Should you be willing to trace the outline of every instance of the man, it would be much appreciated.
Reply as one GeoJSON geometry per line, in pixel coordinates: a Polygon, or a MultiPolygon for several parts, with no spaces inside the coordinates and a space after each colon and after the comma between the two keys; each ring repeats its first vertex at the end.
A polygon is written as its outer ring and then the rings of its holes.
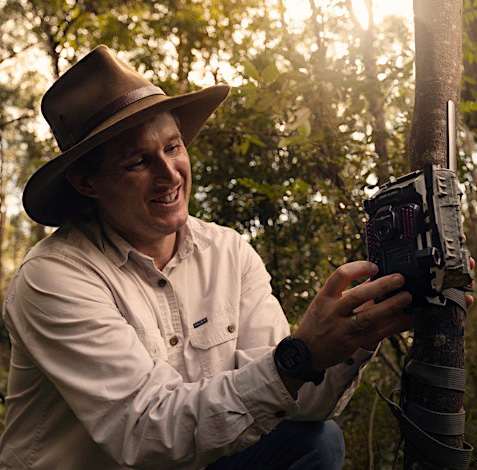
{"type": "Polygon", "coordinates": [[[5,300],[4,316],[13,344],[8,388],[6,428],[0,444],[0,468],[63,469],[120,469],[124,468],[191,469],[341,468],[344,452],[341,431],[330,418],[342,411],[356,387],[362,369],[384,337],[412,327],[412,318],[402,310],[412,301],[409,293],[401,292],[376,305],[373,300],[403,286],[401,275],[392,275],[345,290],[352,281],[376,274],[376,266],[364,260],[344,265],[331,276],[310,305],[292,338],[282,309],[271,293],[268,274],[255,251],[235,231],[200,221],[187,215],[192,176],[186,147],[229,92],[228,86],[217,86],[171,98],[118,59],[108,48],[100,45],[58,79],[45,95],[41,106],[63,153],[39,169],[28,182],[24,194],[24,208],[34,221],[61,228],[29,251],[14,277],[5,300]]]}

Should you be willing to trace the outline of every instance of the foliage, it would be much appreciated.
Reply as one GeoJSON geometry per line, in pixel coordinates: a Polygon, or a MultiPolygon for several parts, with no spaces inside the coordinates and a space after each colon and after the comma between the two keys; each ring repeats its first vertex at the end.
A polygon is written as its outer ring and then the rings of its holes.
{"type": "MultiPolygon", "coordinates": [[[[399,445],[399,428],[386,403],[377,393],[376,388],[386,397],[399,381],[399,377],[392,373],[382,360],[376,359],[369,364],[360,386],[354,395],[344,413],[338,418],[338,422],[343,430],[347,447],[344,469],[370,468],[370,461],[374,464],[375,469],[391,469],[395,458],[397,463],[395,468],[402,468],[402,449],[399,445]]],[[[391,344],[386,340],[381,348],[388,356],[393,353],[391,344]]]]}
{"type": "MultiPolygon", "coordinates": [[[[366,30],[357,23],[348,0],[309,1],[310,15],[300,26],[290,23],[282,0],[202,0],[125,0],[117,3],[110,0],[0,0],[2,35],[0,47],[0,98],[1,211],[7,216],[2,235],[0,297],[27,247],[45,235],[45,228],[32,223],[19,207],[22,186],[33,170],[57,154],[56,144],[38,117],[40,97],[54,79],[96,45],[106,43],[170,94],[195,90],[203,84],[226,82],[235,85],[230,97],[189,149],[194,175],[194,187],[190,209],[196,216],[235,228],[246,236],[259,252],[273,278],[273,289],[293,327],[322,283],[338,264],[365,257],[362,200],[374,191],[378,183],[408,172],[408,146],[413,104],[413,66],[412,33],[402,19],[390,17],[366,30]]],[[[466,192],[466,223],[470,247],[477,246],[477,215],[474,136],[477,129],[475,106],[476,83],[474,69],[477,38],[471,36],[476,15],[474,3],[464,0],[464,79],[460,141],[460,174],[466,192]]],[[[374,384],[388,390],[397,378],[382,359],[372,362],[357,393],[340,419],[347,437],[349,468],[364,468],[370,463],[367,439],[374,384]]],[[[376,403],[372,452],[377,468],[388,468],[397,444],[395,426],[383,403],[376,403]]],[[[469,432],[475,429],[477,381],[469,384],[469,432]]],[[[385,352],[399,363],[399,348],[386,343],[385,352]]],[[[476,378],[475,354],[469,357],[470,377],[476,378]]],[[[476,351],[475,334],[468,336],[469,351],[476,351]]],[[[476,319],[469,315],[469,331],[475,332],[476,319]]]]}

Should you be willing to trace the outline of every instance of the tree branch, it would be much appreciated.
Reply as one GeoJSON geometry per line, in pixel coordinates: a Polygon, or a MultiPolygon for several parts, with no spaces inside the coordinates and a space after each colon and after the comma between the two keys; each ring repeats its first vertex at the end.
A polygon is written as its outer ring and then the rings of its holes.
{"type": "Polygon", "coordinates": [[[18,51],[11,51],[11,52],[8,56],[0,58],[0,64],[1,64],[6,61],[15,57],[19,54],[23,52],[36,45],[34,42],[23,47],[18,51]]]}
{"type": "Polygon", "coordinates": [[[0,129],[4,129],[5,128],[9,125],[22,120],[27,119],[34,117],[34,114],[25,114],[17,118],[6,121],[0,122],[0,129]]]}

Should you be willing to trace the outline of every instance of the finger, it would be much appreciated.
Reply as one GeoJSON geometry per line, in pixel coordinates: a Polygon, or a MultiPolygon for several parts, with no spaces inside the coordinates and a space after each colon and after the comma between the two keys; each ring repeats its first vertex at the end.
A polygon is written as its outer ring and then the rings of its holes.
{"type": "MultiPolygon", "coordinates": [[[[354,289],[355,289],[360,286],[355,286],[343,291],[342,296],[347,295],[351,293],[353,293],[354,289]]],[[[372,279],[368,278],[361,284],[363,284],[371,282],[371,280],[372,279]]]]}
{"type": "Polygon", "coordinates": [[[368,283],[364,283],[350,290],[341,298],[339,306],[344,314],[348,314],[357,308],[373,299],[382,297],[402,287],[404,283],[404,277],[399,274],[391,274],[380,278],[368,283]]]}
{"type": "Polygon", "coordinates": [[[415,319],[414,315],[407,313],[396,313],[390,321],[385,324],[379,326],[379,328],[373,329],[363,331],[363,337],[366,338],[364,342],[369,344],[373,344],[384,339],[385,338],[406,331],[412,330],[414,327],[415,319]]]}
{"type": "Polygon", "coordinates": [[[406,313],[402,314],[403,309],[412,302],[412,297],[410,293],[406,291],[403,291],[379,303],[362,310],[357,313],[357,320],[359,325],[365,330],[372,330],[377,331],[387,324],[394,324],[398,315],[409,315],[406,313]]]}
{"type": "Polygon", "coordinates": [[[375,264],[368,261],[357,261],[345,264],[336,269],[327,280],[321,291],[323,295],[330,297],[340,297],[345,289],[347,288],[350,283],[363,277],[368,277],[378,273],[378,268],[375,264]]]}
{"type": "Polygon", "coordinates": [[[373,299],[370,300],[357,307],[353,309],[353,313],[359,313],[359,312],[364,310],[375,304],[375,300],[373,299]]]}
{"type": "Polygon", "coordinates": [[[468,308],[473,304],[474,300],[473,296],[469,294],[466,294],[466,307],[468,308]]]}
{"type": "Polygon", "coordinates": [[[472,270],[473,270],[475,266],[475,261],[473,257],[470,257],[469,262],[471,271],[472,270]]]}

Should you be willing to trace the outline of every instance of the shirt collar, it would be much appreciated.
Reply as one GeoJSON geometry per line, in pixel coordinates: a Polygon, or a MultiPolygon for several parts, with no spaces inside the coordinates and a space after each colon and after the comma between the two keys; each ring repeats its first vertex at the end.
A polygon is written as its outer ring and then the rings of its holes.
{"type": "MultiPolygon", "coordinates": [[[[179,237],[178,249],[173,257],[165,267],[170,268],[177,265],[184,259],[192,255],[195,249],[202,251],[211,245],[213,241],[212,235],[200,221],[192,216],[188,216],[186,223],[179,231],[178,235],[179,237]]],[[[105,240],[104,245],[104,251],[107,257],[115,264],[120,267],[126,264],[130,257],[146,259],[148,263],[153,262],[152,258],[140,252],[135,248],[110,226],[104,220],[100,219],[100,227],[105,240]]]]}

